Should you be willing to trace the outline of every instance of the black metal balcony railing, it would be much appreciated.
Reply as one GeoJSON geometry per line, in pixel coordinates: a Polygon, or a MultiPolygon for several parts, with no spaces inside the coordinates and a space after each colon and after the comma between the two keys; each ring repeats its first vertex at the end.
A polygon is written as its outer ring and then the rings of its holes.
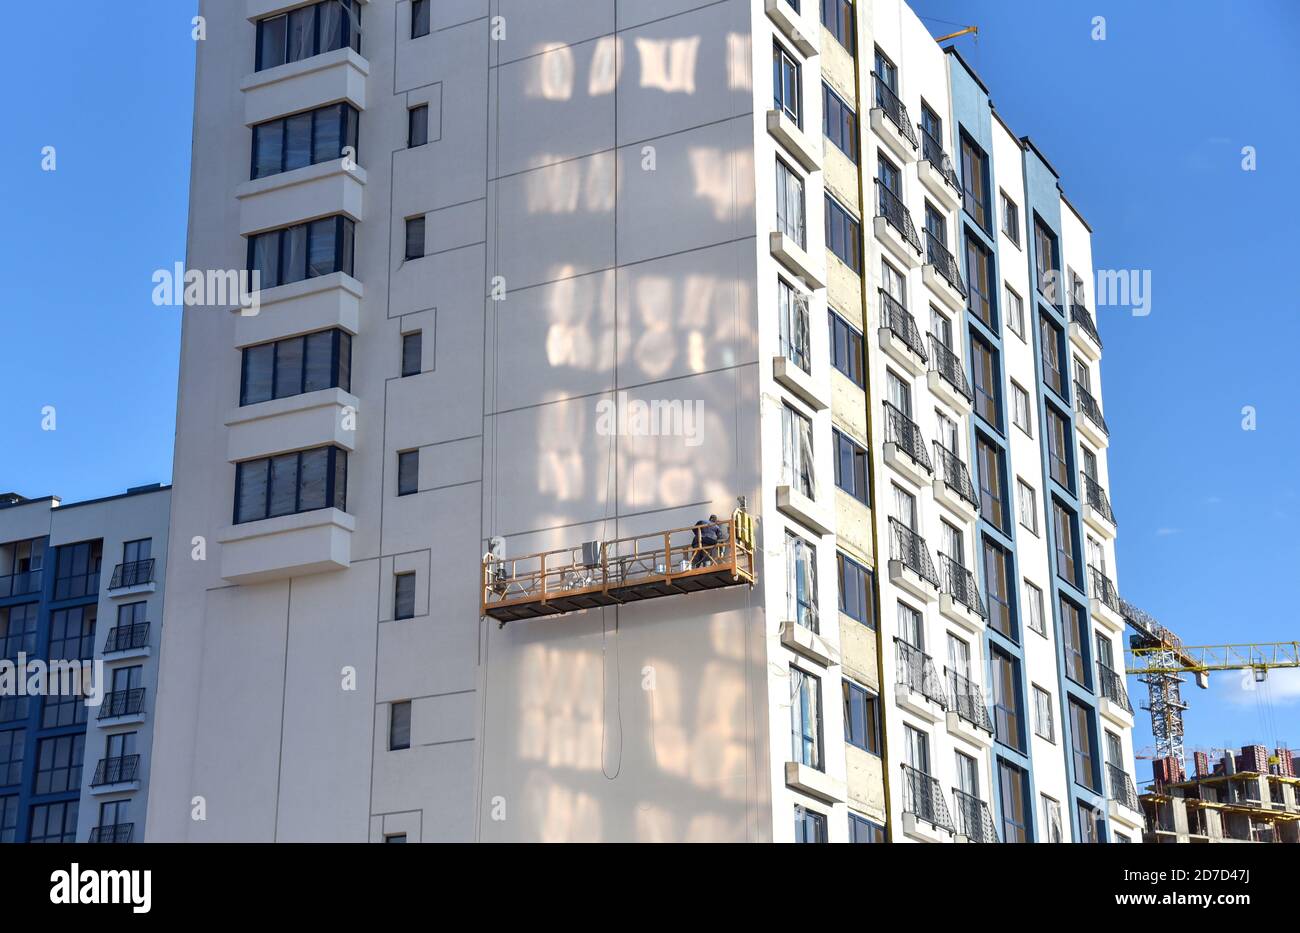
{"type": "Polygon", "coordinates": [[[922,158],[933,166],[943,177],[946,183],[958,193],[960,200],[962,193],[962,186],[951,159],[944,150],[941,142],[919,126],[922,158]]]}
{"type": "Polygon", "coordinates": [[[145,688],[140,687],[109,692],[105,694],[97,719],[103,719],[142,713],[144,709],[145,688]]]}
{"type": "Polygon", "coordinates": [[[54,584],[54,600],[77,598],[97,594],[99,589],[100,575],[99,570],[79,574],[62,576],[56,576],[54,584]]]}
{"type": "Polygon", "coordinates": [[[980,688],[978,684],[950,669],[946,669],[948,684],[950,707],[960,718],[991,735],[994,731],[994,725],[980,688]]]}
{"type": "Polygon", "coordinates": [[[965,299],[968,293],[955,258],[952,254],[933,232],[927,229],[925,233],[926,237],[926,261],[965,299]]]}
{"type": "Polygon", "coordinates": [[[940,567],[942,574],[942,591],[954,600],[982,617],[987,619],[987,613],[979,592],[973,573],[957,560],[941,552],[938,554],[940,567]]]}
{"type": "Polygon", "coordinates": [[[1126,712],[1132,715],[1133,709],[1127,694],[1123,676],[1103,663],[1099,661],[1098,665],[1099,679],[1098,690],[1101,696],[1118,706],[1126,712]]]}
{"type": "Polygon", "coordinates": [[[109,586],[110,590],[146,584],[153,582],[154,562],[153,558],[123,563],[116,565],[109,586]]]}
{"type": "Polygon", "coordinates": [[[917,138],[912,128],[906,107],[893,90],[881,78],[877,73],[873,72],[872,77],[875,90],[875,98],[876,108],[883,110],[884,114],[896,127],[901,135],[909,142],[914,150],[918,147],[917,138]]]}
{"type": "Polygon", "coordinates": [[[903,201],[878,178],[875,182],[878,195],[878,216],[884,218],[890,226],[894,227],[919,256],[923,251],[919,236],[911,216],[903,201]]]}
{"type": "Polygon", "coordinates": [[[920,467],[928,473],[933,473],[933,468],[925,448],[925,443],[919,427],[899,409],[889,402],[885,402],[886,426],[885,438],[886,442],[895,444],[920,467]]]}
{"type": "Polygon", "coordinates": [[[1106,606],[1118,614],[1122,614],[1120,598],[1114,583],[1107,576],[1094,566],[1089,566],[1089,590],[1091,596],[1100,600],[1106,606]]]}
{"type": "Polygon", "coordinates": [[[1084,499],[1087,505],[1094,509],[1105,519],[1113,525],[1117,524],[1105,489],[1096,479],[1081,470],[1082,483],[1084,490],[1084,499]]]}
{"type": "Polygon", "coordinates": [[[879,289],[882,325],[888,329],[924,362],[929,362],[921,335],[913,317],[901,303],[882,289],[879,289]]]}
{"type": "Polygon", "coordinates": [[[0,576],[0,598],[27,595],[40,592],[42,582],[42,570],[37,569],[29,571],[0,576]]]}
{"type": "Polygon", "coordinates": [[[1076,380],[1074,384],[1078,410],[1089,420],[1100,429],[1102,433],[1108,436],[1109,432],[1099,404],[1093,395],[1076,380]]]}
{"type": "Polygon", "coordinates": [[[899,561],[906,567],[928,582],[937,590],[939,586],[938,576],[924,539],[921,535],[895,518],[889,518],[892,530],[891,541],[891,559],[899,561]]]}
{"type": "Polygon", "coordinates": [[[996,843],[1000,842],[988,805],[981,799],[957,788],[953,788],[956,822],[955,832],[965,836],[972,843],[996,843]]]}
{"type": "Polygon", "coordinates": [[[974,402],[973,392],[965,374],[961,359],[957,354],[932,334],[928,334],[932,360],[932,367],[952,388],[969,401],[974,402]]]}
{"type": "Polygon", "coordinates": [[[1097,346],[1101,350],[1102,343],[1094,321],[1089,311],[1081,302],[1073,301],[1071,305],[1071,320],[1079,326],[1097,346]]]}
{"type": "Polygon", "coordinates": [[[151,625],[147,622],[115,626],[109,632],[104,647],[105,654],[130,650],[135,650],[147,647],[149,643],[149,630],[151,625]]]}
{"type": "Polygon", "coordinates": [[[906,764],[902,764],[904,791],[904,812],[911,813],[918,819],[929,823],[937,829],[953,833],[954,828],[946,803],[937,780],[924,772],[906,764]]]}
{"type": "Polygon", "coordinates": [[[940,476],[945,485],[978,510],[979,506],[978,498],[967,468],[957,455],[948,449],[940,441],[933,441],[940,476]]]}
{"type": "Polygon", "coordinates": [[[140,754],[122,756],[100,759],[91,782],[91,787],[96,787],[134,781],[138,774],[140,758],[140,754]]]}
{"type": "Polygon", "coordinates": [[[898,672],[898,682],[946,710],[948,706],[948,700],[944,691],[942,682],[930,656],[920,649],[899,637],[895,637],[898,672]]]}
{"type": "Polygon", "coordinates": [[[132,841],[134,823],[120,823],[108,825],[92,827],[89,839],[89,843],[107,843],[126,844],[132,841]]]}
{"type": "Polygon", "coordinates": [[[1141,812],[1136,789],[1134,782],[1130,775],[1115,765],[1108,762],[1106,766],[1108,775],[1109,798],[1135,812],[1141,812]]]}

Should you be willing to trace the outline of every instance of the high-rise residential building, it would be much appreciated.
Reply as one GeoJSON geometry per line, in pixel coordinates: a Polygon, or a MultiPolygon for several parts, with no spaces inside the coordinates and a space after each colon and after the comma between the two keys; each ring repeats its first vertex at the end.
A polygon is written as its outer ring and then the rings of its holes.
{"type": "Polygon", "coordinates": [[[1104,646],[1118,633],[1090,569],[1113,581],[1113,525],[1107,516],[1088,229],[1062,196],[1052,168],[999,120],[979,79],[900,2],[565,0],[250,0],[244,6],[202,2],[208,37],[199,45],[188,266],[260,273],[260,306],[188,308],[184,318],[168,614],[149,836],[161,840],[636,840],[805,841],[1121,839],[1107,772],[1131,773],[1131,742],[1104,646]]]}
{"type": "Polygon", "coordinates": [[[153,483],[110,498],[63,504],[55,497],[28,499],[13,493],[0,496],[0,687],[0,842],[137,842],[143,840],[153,732],[170,488],[153,483]]]}

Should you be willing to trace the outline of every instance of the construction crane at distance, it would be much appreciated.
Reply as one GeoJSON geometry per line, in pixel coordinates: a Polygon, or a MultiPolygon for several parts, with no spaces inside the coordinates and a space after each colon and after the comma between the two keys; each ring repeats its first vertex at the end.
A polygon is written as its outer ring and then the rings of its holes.
{"type": "Polygon", "coordinates": [[[972,25],[955,32],[935,38],[936,43],[960,37],[965,35],[972,34],[978,36],[979,28],[977,25],[972,25]]]}

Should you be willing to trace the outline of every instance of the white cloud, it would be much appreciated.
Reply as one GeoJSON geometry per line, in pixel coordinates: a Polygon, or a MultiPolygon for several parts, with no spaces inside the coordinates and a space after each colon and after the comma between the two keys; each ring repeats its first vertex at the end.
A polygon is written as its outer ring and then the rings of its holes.
{"type": "Polygon", "coordinates": [[[1176,535],[1182,533],[1182,529],[1177,528],[1161,527],[1156,530],[1155,535],[1162,537],[1176,535]]]}
{"type": "Polygon", "coordinates": [[[1259,702],[1269,700],[1276,705],[1300,705],[1300,669],[1270,670],[1266,683],[1256,685],[1252,671],[1215,673],[1216,690],[1226,702],[1241,706],[1254,706],[1259,702]]]}

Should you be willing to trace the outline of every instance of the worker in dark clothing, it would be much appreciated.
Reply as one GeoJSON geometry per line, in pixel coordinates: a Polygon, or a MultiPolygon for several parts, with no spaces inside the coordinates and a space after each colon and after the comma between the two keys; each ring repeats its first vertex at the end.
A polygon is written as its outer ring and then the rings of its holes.
{"type": "Polygon", "coordinates": [[[695,539],[696,553],[693,562],[693,567],[701,567],[713,562],[715,550],[721,538],[721,532],[716,514],[710,514],[708,521],[698,521],[695,526],[695,539]]]}

